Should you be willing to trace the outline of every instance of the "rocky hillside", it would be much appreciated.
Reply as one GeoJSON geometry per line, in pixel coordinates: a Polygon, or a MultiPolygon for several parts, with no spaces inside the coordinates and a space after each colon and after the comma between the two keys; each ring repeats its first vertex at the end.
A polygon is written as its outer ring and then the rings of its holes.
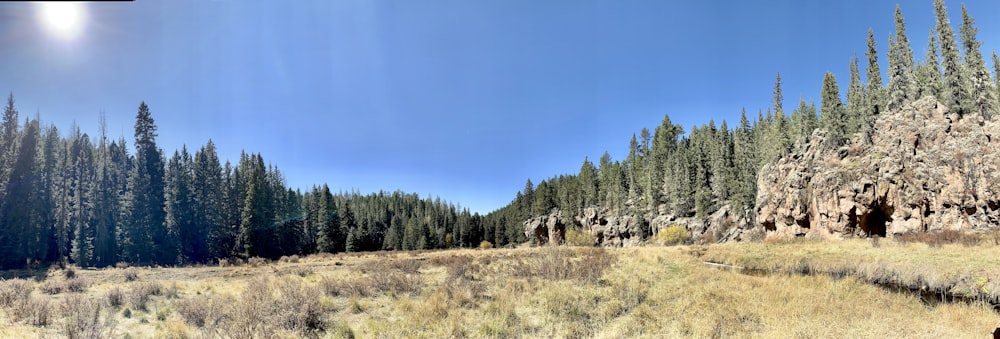
{"type": "Polygon", "coordinates": [[[997,226],[1000,215],[1000,131],[996,122],[987,120],[978,115],[957,116],[931,97],[925,97],[896,111],[880,115],[874,125],[870,143],[857,134],[847,145],[835,149],[826,147],[826,132],[818,129],[807,144],[775,163],[766,165],[758,174],[757,226],[766,229],[770,236],[811,236],[830,238],[878,236],[889,237],[897,234],[948,229],[977,229],[997,226]]]}

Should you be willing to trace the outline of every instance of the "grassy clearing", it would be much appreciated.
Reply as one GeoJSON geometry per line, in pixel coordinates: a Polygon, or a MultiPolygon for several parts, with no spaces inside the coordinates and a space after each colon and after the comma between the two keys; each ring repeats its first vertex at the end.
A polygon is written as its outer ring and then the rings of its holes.
{"type": "Polygon", "coordinates": [[[724,244],[708,247],[701,250],[703,260],[739,266],[758,271],[773,273],[814,273],[840,277],[850,276],[867,282],[883,284],[892,284],[914,289],[951,294],[994,303],[1000,302],[1000,246],[992,243],[982,243],[973,246],[950,243],[896,241],[891,239],[869,240],[825,241],[798,239],[790,241],[766,243],[724,244]]]}
{"type": "MultiPolygon", "coordinates": [[[[750,258],[774,255],[775,247],[807,253],[834,252],[823,244],[739,244],[712,246],[693,252],[691,247],[653,247],[612,250],[576,247],[518,249],[458,250],[436,252],[380,253],[295,258],[250,266],[76,270],[69,279],[63,271],[51,271],[43,282],[19,279],[0,281],[0,337],[260,337],[319,337],[323,338],[378,337],[699,337],[982,337],[1000,323],[1000,316],[985,308],[961,304],[927,307],[914,296],[890,293],[852,277],[834,279],[824,276],[751,276],[708,268],[701,263],[706,256],[750,262],[750,258]],[[42,286],[67,284],[74,279],[84,279],[83,290],[74,291],[67,287],[49,295],[42,286]]],[[[849,251],[865,251],[861,242],[837,242],[849,251]]],[[[922,251],[916,243],[899,249],[922,251]]],[[[891,252],[885,241],[879,251],[891,252]]],[[[937,251],[950,251],[947,245],[937,251]]]]}

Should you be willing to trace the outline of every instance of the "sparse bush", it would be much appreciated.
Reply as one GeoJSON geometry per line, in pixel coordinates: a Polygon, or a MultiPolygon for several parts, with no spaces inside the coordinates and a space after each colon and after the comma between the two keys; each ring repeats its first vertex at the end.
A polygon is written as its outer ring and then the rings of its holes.
{"type": "Polygon", "coordinates": [[[86,291],[90,284],[87,280],[80,278],[76,278],[74,279],[70,279],[65,281],[65,287],[66,291],[76,293],[81,293],[86,291]]]}
{"type": "Polygon", "coordinates": [[[67,268],[63,270],[63,274],[64,276],[67,280],[76,278],[77,274],[76,270],[72,267],[65,267],[67,268]]]}
{"type": "Polygon", "coordinates": [[[66,281],[64,280],[49,279],[42,283],[42,284],[39,288],[43,293],[53,295],[61,293],[66,290],[66,281]]]}
{"type": "Polygon", "coordinates": [[[877,235],[875,235],[869,239],[871,239],[871,244],[873,248],[880,248],[880,241],[881,237],[877,235]]]}
{"type": "Polygon", "coordinates": [[[493,248],[493,244],[491,242],[484,240],[479,244],[479,248],[482,249],[489,249],[493,248]]]}
{"type": "Polygon", "coordinates": [[[657,242],[663,245],[671,246],[676,245],[687,244],[691,242],[690,234],[686,228],[680,225],[674,224],[659,232],[656,236],[657,242]]]}
{"type": "Polygon", "coordinates": [[[259,257],[252,257],[247,260],[247,263],[252,267],[257,267],[262,266],[267,264],[267,260],[263,258],[259,257]]]}
{"type": "Polygon", "coordinates": [[[174,303],[174,307],[176,311],[186,323],[201,328],[205,326],[215,328],[227,315],[225,306],[232,301],[216,296],[205,298],[195,298],[181,299],[174,303]]]}
{"type": "Polygon", "coordinates": [[[52,319],[52,310],[51,303],[47,298],[29,297],[28,299],[13,305],[10,314],[11,319],[15,321],[24,321],[33,326],[43,327],[49,325],[52,319]]]}
{"type": "Polygon", "coordinates": [[[908,233],[895,235],[894,240],[901,244],[906,244],[914,242],[922,242],[933,248],[939,248],[946,244],[953,244],[957,243],[967,247],[976,246],[981,242],[982,236],[978,234],[969,232],[965,232],[957,230],[946,229],[941,231],[933,232],[908,233]]]}
{"type": "Polygon", "coordinates": [[[4,308],[11,307],[16,304],[27,302],[31,293],[34,289],[31,282],[23,279],[12,279],[10,280],[0,280],[0,308],[4,308]]]}
{"type": "Polygon", "coordinates": [[[574,246],[595,246],[597,243],[595,236],[591,232],[575,228],[576,227],[571,227],[566,230],[565,236],[567,244],[574,246]]]}
{"type": "Polygon", "coordinates": [[[137,282],[132,284],[132,288],[128,294],[128,301],[132,308],[140,310],[146,310],[146,303],[150,300],[152,296],[160,295],[162,291],[162,287],[160,283],[156,282],[137,282]]]}
{"type": "Polygon", "coordinates": [[[73,295],[64,299],[60,306],[60,310],[64,319],[62,331],[68,338],[100,338],[111,337],[115,326],[113,317],[109,317],[107,325],[100,322],[101,304],[77,295],[73,295]]]}
{"type": "Polygon", "coordinates": [[[129,263],[125,262],[119,262],[115,264],[115,267],[119,269],[125,269],[130,267],[129,263]]]}
{"type": "Polygon", "coordinates": [[[285,263],[297,263],[300,261],[300,257],[297,255],[293,255],[291,256],[284,256],[280,257],[279,261],[285,263]]]}
{"type": "Polygon", "coordinates": [[[218,261],[218,266],[221,267],[227,267],[231,266],[229,259],[223,258],[219,258],[218,261]]]}
{"type": "Polygon", "coordinates": [[[575,251],[569,248],[561,247],[545,247],[537,255],[520,262],[512,267],[514,276],[531,277],[539,277],[550,280],[575,280],[585,283],[596,283],[603,274],[604,270],[617,259],[603,248],[579,248],[575,251]]]}
{"type": "Polygon", "coordinates": [[[267,321],[270,315],[270,309],[275,303],[273,292],[267,277],[249,280],[247,286],[240,295],[239,299],[234,306],[232,317],[232,321],[228,322],[228,333],[237,338],[266,337],[274,337],[274,332],[267,321]]]}
{"type": "Polygon", "coordinates": [[[129,282],[134,281],[138,279],[138,273],[137,269],[130,267],[129,267],[124,270],[124,280],[125,282],[129,282]]]}
{"type": "Polygon", "coordinates": [[[321,292],[319,288],[307,285],[298,281],[283,280],[278,283],[277,290],[280,297],[276,299],[277,305],[275,314],[277,318],[278,326],[289,330],[307,334],[325,330],[326,325],[322,316],[322,307],[320,303],[321,292]]]}
{"type": "Polygon", "coordinates": [[[119,286],[115,286],[108,290],[105,296],[106,301],[108,306],[117,308],[124,304],[125,300],[125,296],[123,292],[119,286]]]}

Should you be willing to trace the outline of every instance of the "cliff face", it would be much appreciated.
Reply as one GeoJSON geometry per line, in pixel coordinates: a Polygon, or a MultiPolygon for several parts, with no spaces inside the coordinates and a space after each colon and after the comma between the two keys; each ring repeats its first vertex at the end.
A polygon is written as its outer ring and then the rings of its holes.
{"type": "Polygon", "coordinates": [[[887,237],[897,234],[948,229],[974,229],[1000,226],[1000,126],[977,115],[960,116],[946,113],[947,109],[931,97],[925,97],[895,112],[889,112],[879,116],[874,126],[870,144],[855,138],[846,145],[836,149],[825,148],[826,133],[817,129],[808,144],[775,163],[765,166],[758,175],[757,226],[776,236],[810,236],[839,238],[876,235],[887,237]]]}

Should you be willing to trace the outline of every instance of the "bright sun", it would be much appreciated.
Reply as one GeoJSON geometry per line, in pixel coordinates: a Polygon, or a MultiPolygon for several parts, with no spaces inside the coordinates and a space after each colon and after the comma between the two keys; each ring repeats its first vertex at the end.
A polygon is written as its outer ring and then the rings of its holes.
{"type": "Polygon", "coordinates": [[[77,2],[47,2],[40,4],[39,13],[39,19],[48,30],[53,34],[61,38],[68,39],[74,39],[82,30],[85,18],[85,10],[82,4],[77,2]]]}

